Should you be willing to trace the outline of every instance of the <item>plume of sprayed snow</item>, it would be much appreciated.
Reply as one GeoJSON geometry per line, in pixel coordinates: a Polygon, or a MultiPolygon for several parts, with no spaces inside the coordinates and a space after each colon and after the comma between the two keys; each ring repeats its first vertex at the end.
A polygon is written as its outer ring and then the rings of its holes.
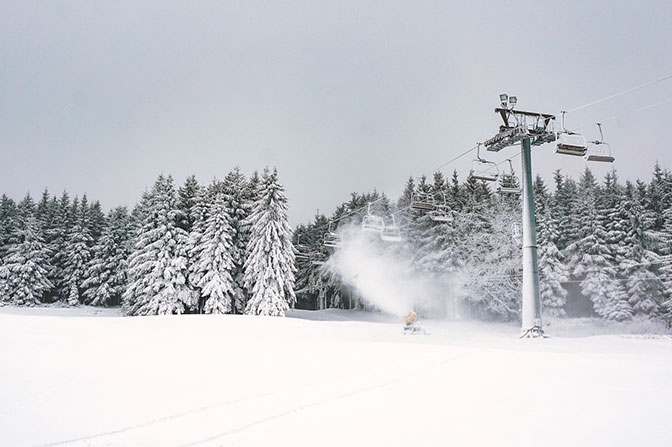
{"type": "Polygon", "coordinates": [[[420,310],[426,315],[437,311],[441,315],[453,313],[459,286],[454,277],[451,281],[441,280],[413,270],[414,249],[407,245],[387,244],[381,241],[378,233],[362,231],[358,226],[352,226],[340,231],[344,246],[336,250],[324,267],[339,276],[342,281],[352,287],[368,303],[387,313],[402,317],[408,314],[409,309],[420,310]]]}

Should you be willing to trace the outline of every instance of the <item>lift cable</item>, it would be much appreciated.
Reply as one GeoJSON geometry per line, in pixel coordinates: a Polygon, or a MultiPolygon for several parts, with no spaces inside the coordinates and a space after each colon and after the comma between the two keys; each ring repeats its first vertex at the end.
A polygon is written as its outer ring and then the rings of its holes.
{"type": "Polygon", "coordinates": [[[668,79],[672,78],[672,73],[663,77],[628,89],[608,96],[591,102],[566,111],[569,113],[577,111],[597,104],[617,97],[648,86],[664,81],[668,79]]]}
{"type": "MultiPolygon", "coordinates": [[[[599,120],[596,122],[603,123],[617,119],[630,113],[634,113],[639,112],[653,108],[672,102],[672,98],[662,101],[657,102],[652,104],[628,111],[624,113],[599,120]]],[[[594,123],[575,128],[572,130],[579,130],[594,126],[594,123]]]]}

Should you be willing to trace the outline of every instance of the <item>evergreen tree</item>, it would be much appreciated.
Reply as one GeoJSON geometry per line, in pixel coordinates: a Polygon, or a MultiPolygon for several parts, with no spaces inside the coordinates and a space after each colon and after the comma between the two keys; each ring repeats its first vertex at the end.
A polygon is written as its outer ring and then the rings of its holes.
{"type": "Polygon", "coordinates": [[[252,210],[254,193],[243,175],[237,167],[224,178],[224,189],[227,200],[227,205],[230,215],[230,220],[232,240],[231,255],[233,266],[231,270],[231,275],[234,282],[233,311],[239,314],[244,313],[248,297],[248,292],[245,286],[244,275],[244,266],[247,254],[246,249],[250,234],[250,225],[247,220],[252,210]]]}
{"type": "Polygon", "coordinates": [[[565,316],[564,306],[566,302],[567,291],[561,284],[569,279],[569,273],[564,262],[564,258],[554,242],[558,237],[558,222],[551,213],[550,196],[541,177],[537,176],[533,185],[535,200],[535,207],[537,234],[537,241],[539,260],[539,276],[540,296],[543,308],[543,313],[558,316],[565,316]]]}
{"type": "Polygon", "coordinates": [[[47,277],[49,267],[48,260],[48,250],[39,233],[39,228],[35,214],[35,209],[31,199],[28,194],[19,206],[20,221],[13,230],[10,244],[0,271],[0,299],[15,305],[32,305],[40,303],[45,295],[52,286],[47,277]]]}
{"type": "Polygon", "coordinates": [[[397,203],[397,208],[402,208],[410,206],[415,187],[414,180],[412,176],[410,176],[407,181],[404,189],[400,198],[397,203]]]}
{"type": "Polygon", "coordinates": [[[98,241],[102,235],[106,225],[106,220],[105,215],[102,210],[102,207],[99,201],[95,201],[89,208],[89,231],[91,235],[92,239],[92,243],[95,245],[98,241]]]}
{"type": "Polygon", "coordinates": [[[606,233],[606,243],[610,252],[615,273],[611,279],[614,283],[610,284],[611,296],[609,300],[609,304],[603,313],[606,318],[618,321],[629,320],[632,316],[632,311],[621,276],[620,267],[626,255],[624,247],[628,219],[621,206],[623,199],[623,188],[619,184],[616,172],[612,171],[605,176],[605,183],[598,196],[598,212],[601,217],[606,233]]]}
{"type": "Polygon", "coordinates": [[[194,208],[200,200],[199,197],[202,188],[200,186],[194,175],[190,175],[186,180],[183,186],[178,191],[178,197],[177,208],[181,211],[182,219],[179,226],[186,231],[190,232],[195,222],[195,215],[194,208]]]}
{"type": "Polygon", "coordinates": [[[615,261],[608,245],[605,212],[598,207],[596,182],[591,172],[587,168],[581,178],[576,212],[578,216],[579,224],[577,232],[578,240],[570,244],[566,250],[569,257],[569,267],[573,277],[580,281],[582,293],[592,301],[595,312],[602,317],[608,316],[613,309],[614,297],[620,296],[618,284],[614,279],[616,275],[615,261]]]}
{"type": "Polygon", "coordinates": [[[131,232],[129,216],[125,207],[119,207],[109,212],[107,220],[107,224],[93,250],[93,257],[87,266],[85,278],[82,283],[84,302],[95,306],[110,306],[119,305],[127,283],[127,261],[130,251],[130,244],[131,232]]]}
{"type": "Polygon", "coordinates": [[[11,240],[11,236],[15,228],[18,211],[15,202],[10,198],[4,194],[0,199],[0,266],[6,254],[11,240]]]}
{"type": "Polygon", "coordinates": [[[232,229],[230,223],[229,209],[223,192],[219,191],[215,195],[209,209],[204,232],[194,257],[194,266],[199,279],[197,285],[204,300],[203,312],[223,314],[232,312],[234,307],[234,284],[231,274],[234,265],[232,257],[232,229]]]}
{"type": "Polygon", "coordinates": [[[278,182],[277,169],[271,173],[265,172],[260,190],[260,195],[249,218],[252,226],[247,249],[248,257],[245,263],[245,284],[251,294],[245,310],[246,314],[282,316],[295,303],[294,285],[295,257],[291,237],[291,231],[287,218],[287,200],[284,194],[284,189],[278,182]]]}
{"type": "Polygon", "coordinates": [[[67,255],[68,237],[73,225],[73,217],[70,199],[68,193],[64,190],[55,208],[55,213],[53,231],[51,235],[50,250],[51,255],[50,260],[51,268],[49,272],[49,278],[54,286],[54,294],[56,299],[64,301],[67,300],[70,288],[64,267],[68,260],[67,255]]]}
{"type": "Polygon", "coordinates": [[[656,262],[658,258],[654,252],[648,249],[650,240],[650,236],[646,229],[642,199],[642,190],[626,182],[625,199],[622,204],[624,213],[628,218],[629,226],[625,241],[626,254],[621,264],[621,271],[625,274],[628,300],[635,315],[655,316],[659,311],[663,300],[664,286],[658,277],[655,270],[657,266],[656,262]]]}
{"type": "Polygon", "coordinates": [[[183,215],[177,207],[177,197],[172,178],[160,175],[147,199],[146,209],[142,212],[144,219],[135,241],[134,250],[129,258],[129,285],[123,297],[124,311],[129,315],[181,314],[196,309],[195,295],[186,282],[188,272],[186,246],[187,234],[179,225],[183,215]]]}
{"type": "MultiPolygon", "coordinates": [[[[189,212],[191,213],[189,220],[190,229],[186,241],[186,251],[188,258],[188,284],[194,292],[196,298],[195,307],[195,312],[200,313],[203,311],[204,298],[198,285],[202,277],[202,273],[198,265],[198,257],[203,241],[209,209],[214,191],[217,187],[217,183],[215,180],[209,188],[199,186],[195,192],[196,197],[190,200],[189,212]]],[[[182,227],[186,219],[182,217],[182,227]]]]}
{"type": "Polygon", "coordinates": [[[576,183],[572,179],[563,177],[558,169],[554,174],[556,189],[552,206],[553,208],[552,213],[559,223],[557,240],[554,241],[559,250],[564,251],[569,244],[576,242],[579,238],[579,229],[580,225],[576,211],[578,198],[578,191],[576,183]]]}
{"type": "Polygon", "coordinates": [[[68,233],[67,244],[65,249],[64,278],[68,286],[68,304],[73,306],[81,303],[81,295],[84,290],[82,284],[85,278],[88,263],[90,262],[92,255],[91,249],[93,244],[93,239],[90,232],[90,222],[88,202],[85,194],[80,203],[76,198],[73,203],[72,210],[75,219],[73,225],[68,233]]]}

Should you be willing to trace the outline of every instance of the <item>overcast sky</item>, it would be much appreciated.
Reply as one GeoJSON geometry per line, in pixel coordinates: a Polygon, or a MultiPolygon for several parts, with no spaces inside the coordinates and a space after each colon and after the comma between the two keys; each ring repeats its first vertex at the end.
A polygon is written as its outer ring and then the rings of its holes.
{"type": "MultiPolygon", "coordinates": [[[[549,6],[540,1],[394,2],[334,1],[330,2],[184,1],[0,1],[0,190],[19,200],[28,190],[37,196],[45,186],[57,194],[62,190],[100,200],[106,209],[120,204],[133,206],[159,173],[172,174],[179,184],[192,172],[204,183],[238,166],[247,174],[266,165],[277,166],[289,198],[291,224],[309,221],[317,209],[329,213],[353,191],[381,190],[396,199],[409,175],[431,174],[432,170],[469,147],[494,135],[500,122],[493,110],[502,91],[519,96],[519,108],[555,114],[672,73],[672,1],[558,1],[549,6]]],[[[672,169],[670,138],[672,102],[636,113],[637,108],[672,98],[672,79],[568,115],[568,127],[578,127],[617,115],[603,126],[622,179],[649,178],[655,160],[672,169]]],[[[552,144],[533,149],[533,169],[550,181],[554,168],[576,176],[587,166],[581,158],[553,155],[552,144]]],[[[467,175],[473,156],[445,168],[467,175]]],[[[509,148],[491,157],[498,162],[516,153],[519,148],[509,148]]],[[[607,167],[595,166],[596,173],[601,179],[607,167]]],[[[587,137],[596,138],[596,129],[587,128],[587,137]]]]}

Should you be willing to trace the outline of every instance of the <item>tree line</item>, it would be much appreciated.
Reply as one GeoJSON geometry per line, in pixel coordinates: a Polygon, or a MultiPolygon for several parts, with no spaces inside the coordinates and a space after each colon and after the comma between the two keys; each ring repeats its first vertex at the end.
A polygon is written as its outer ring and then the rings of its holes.
{"type": "Polygon", "coordinates": [[[171,177],[160,175],[150,191],[146,191],[131,213],[124,207],[117,207],[104,214],[99,201],[90,203],[86,195],[71,200],[66,191],[59,197],[52,197],[46,189],[37,204],[28,193],[18,204],[4,194],[0,199],[0,304],[27,305],[58,302],[69,305],[122,306],[126,315],[144,315],[198,313],[231,313],[265,315],[283,315],[294,303],[294,251],[287,216],[287,200],[276,170],[265,170],[261,176],[255,173],[248,179],[236,168],[220,180],[201,186],[193,175],[178,189],[171,177]]]}
{"type": "MultiPolygon", "coordinates": [[[[403,194],[395,204],[379,193],[353,194],[350,200],[341,204],[331,216],[317,215],[311,223],[298,226],[293,241],[302,254],[297,259],[297,297],[299,305],[307,308],[350,307],[367,307],[354,292],[323,264],[334,249],[323,245],[324,234],[352,224],[358,225],[369,210],[385,218],[388,225],[397,224],[405,237],[402,243],[389,244],[388,254],[411,256],[415,272],[445,283],[444,301],[459,302],[460,312],[480,317],[504,320],[519,320],[522,279],[522,255],[520,247],[521,209],[520,195],[500,193],[502,185],[518,187],[518,179],[512,174],[500,176],[499,184],[491,184],[469,176],[462,182],[455,171],[448,180],[438,171],[432,178],[408,179],[403,194]],[[412,209],[412,199],[430,194],[435,204],[445,204],[449,221],[438,221],[431,212],[412,209]]],[[[615,171],[610,171],[600,183],[587,167],[578,181],[558,171],[554,173],[553,192],[538,175],[534,182],[541,299],[544,315],[577,315],[576,303],[588,303],[583,313],[619,321],[635,318],[663,319],[672,323],[672,173],[656,164],[650,181],[621,182],[615,171]]]]}

